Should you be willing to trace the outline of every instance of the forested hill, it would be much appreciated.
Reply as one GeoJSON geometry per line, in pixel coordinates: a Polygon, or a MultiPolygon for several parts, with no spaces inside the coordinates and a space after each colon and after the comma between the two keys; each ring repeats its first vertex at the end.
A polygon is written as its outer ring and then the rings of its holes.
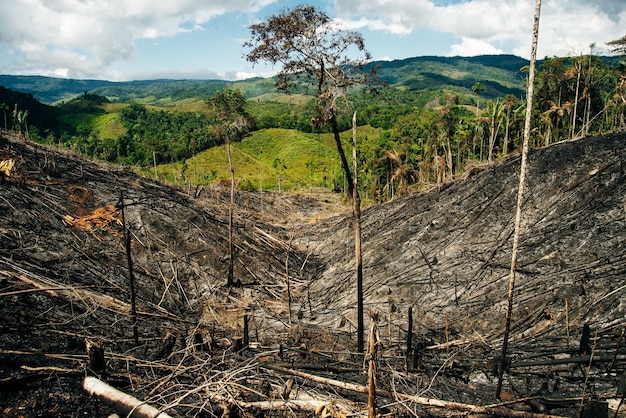
{"type": "Polygon", "coordinates": [[[415,90],[446,87],[452,87],[470,89],[477,83],[481,83],[485,90],[482,94],[487,97],[502,97],[508,94],[513,94],[519,97],[524,88],[522,70],[528,64],[528,60],[512,55],[484,55],[473,57],[450,57],[428,56],[410,58],[386,62],[378,62],[379,67],[378,76],[392,86],[407,90],[415,90]]]}
{"type": "Polygon", "coordinates": [[[9,75],[0,75],[0,85],[8,89],[24,93],[31,94],[39,101],[46,104],[51,104],[58,101],[69,99],[79,94],[102,87],[117,84],[112,82],[100,80],[81,80],[39,76],[9,75]]]}
{"type": "MultiPolygon", "coordinates": [[[[470,88],[479,81],[486,89],[483,94],[488,97],[504,96],[509,93],[519,95],[523,87],[523,77],[519,77],[519,70],[529,63],[525,59],[510,55],[486,55],[473,57],[441,57],[433,56],[417,57],[391,61],[378,61],[371,64],[379,66],[379,77],[390,85],[405,90],[413,90],[433,88],[470,88]]],[[[218,90],[233,84],[239,85],[249,98],[274,91],[274,84],[271,80],[258,78],[239,81],[211,80],[147,80],[120,82],[115,82],[100,80],[81,80],[36,76],[22,76],[0,75],[0,85],[15,91],[31,94],[43,103],[49,104],[68,99],[87,92],[98,94],[122,101],[148,97],[156,99],[169,98],[176,100],[190,97],[203,98],[210,97],[218,90]]]]}

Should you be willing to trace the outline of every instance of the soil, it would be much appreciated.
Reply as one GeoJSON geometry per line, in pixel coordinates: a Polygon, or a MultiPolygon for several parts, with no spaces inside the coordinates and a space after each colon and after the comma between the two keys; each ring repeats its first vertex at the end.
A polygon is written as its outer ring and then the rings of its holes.
{"type": "MultiPolygon", "coordinates": [[[[0,143],[0,236],[0,415],[11,417],[110,416],[116,409],[83,389],[83,378],[90,374],[175,416],[258,415],[265,400],[292,399],[291,409],[271,412],[278,415],[314,415],[334,416],[366,414],[366,395],[288,373],[291,369],[358,385],[367,385],[366,358],[356,352],[354,247],[350,210],[337,195],[236,192],[234,212],[234,277],[239,286],[228,288],[228,191],[219,186],[184,189],[138,176],[127,169],[93,162],[72,154],[5,135],[0,143]],[[103,348],[105,363],[102,368],[91,361],[85,348],[94,344],[103,348]],[[135,284],[136,316],[132,314],[131,272],[135,284]],[[294,390],[285,396],[291,378],[294,390]],[[309,403],[296,408],[295,400],[309,403]]],[[[557,144],[531,152],[524,203],[508,360],[501,400],[494,397],[505,318],[520,157],[515,155],[490,166],[479,167],[456,181],[362,210],[365,307],[376,320],[379,389],[469,405],[490,405],[512,400],[502,408],[572,416],[583,410],[602,414],[607,405],[615,409],[624,390],[626,307],[626,133],[620,133],[557,144]],[[412,315],[411,351],[407,357],[409,311],[412,315]]],[[[449,416],[468,412],[400,400],[388,393],[379,395],[378,411],[380,415],[449,416]]]]}

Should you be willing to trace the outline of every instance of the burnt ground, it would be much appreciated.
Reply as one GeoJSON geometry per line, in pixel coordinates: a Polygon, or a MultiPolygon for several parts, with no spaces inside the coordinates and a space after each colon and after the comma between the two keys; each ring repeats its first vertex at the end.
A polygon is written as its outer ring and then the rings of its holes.
{"type": "MultiPolygon", "coordinates": [[[[355,352],[355,281],[350,211],[333,196],[237,193],[234,214],[234,276],[241,286],[228,289],[228,191],[217,187],[188,190],[157,183],[122,168],[94,163],[72,154],[6,137],[0,139],[0,166],[5,168],[0,189],[0,415],[9,417],[70,416],[108,417],[115,410],[81,388],[85,374],[94,374],[118,388],[176,416],[256,415],[269,407],[272,415],[315,415],[337,416],[366,414],[365,395],[302,375],[295,376],[291,393],[284,392],[295,370],[346,383],[366,385],[365,359],[355,352]],[[128,264],[120,209],[122,205],[131,243],[132,272],[136,283],[138,344],[134,339],[128,264]],[[86,354],[86,342],[104,347],[106,370],[92,370],[86,354]],[[281,399],[289,399],[287,406],[271,403],[281,399]]],[[[501,400],[494,397],[506,309],[519,155],[477,170],[450,184],[363,210],[363,252],[366,311],[377,312],[378,352],[378,400],[378,413],[396,416],[450,416],[472,412],[457,405],[499,405],[506,410],[577,417],[579,410],[615,408],[624,389],[626,304],[626,134],[621,133],[558,144],[531,152],[520,242],[508,365],[501,400]],[[412,311],[413,350],[406,360],[409,307],[412,311]],[[425,405],[424,398],[458,403],[445,407],[425,405]]]]}

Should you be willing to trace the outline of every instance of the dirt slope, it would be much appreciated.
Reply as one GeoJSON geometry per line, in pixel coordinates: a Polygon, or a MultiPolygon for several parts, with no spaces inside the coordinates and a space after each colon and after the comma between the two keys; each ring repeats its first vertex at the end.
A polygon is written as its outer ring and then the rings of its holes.
{"type": "MultiPolygon", "coordinates": [[[[99,164],[12,138],[1,138],[0,159],[6,169],[0,187],[0,405],[5,416],[107,416],[113,410],[81,389],[86,363],[85,340],[105,346],[109,382],[174,413],[212,416],[224,414],[224,393],[209,388],[221,386],[231,400],[251,399],[242,388],[249,387],[258,401],[260,382],[271,382],[272,394],[289,378],[264,371],[262,362],[286,361],[282,348],[293,347],[292,367],[297,361],[329,371],[331,365],[318,363],[333,357],[332,370],[338,374],[336,361],[353,371],[363,360],[353,356],[355,311],[353,245],[349,214],[326,218],[327,209],[338,209],[333,199],[237,192],[235,214],[235,275],[243,287],[227,290],[227,192],[221,189],[181,190],[139,177],[124,169],[99,164]],[[121,222],[121,192],[126,223],[130,230],[133,271],[136,280],[139,346],[134,344],[130,307],[129,274],[121,222]],[[267,351],[236,353],[244,332],[244,314],[248,317],[249,338],[267,351]],[[163,355],[163,338],[170,332],[177,343],[163,355]],[[187,410],[181,406],[180,393],[188,389],[187,410]],[[203,397],[191,388],[206,387],[203,397]],[[224,384],[226,370],[233,382],[224,384]]],[[[499,353],[505,312],[519,157],[513,157],[443,187],[363,210],[363,238],[366,309],[379,312],[378,330],[382,340],[381,360],[388,371],[379,377],[383,386],[395,375],[395,386],[442,399],[472,403],[494,403],[492,367],[499,353]],[[403,375],[409,306],[413,308],[415,361],[403,375]]],[[[573,366],[518,368],[530,359],[545,361],[576,356],[583,324],[590,325],[598,355],[610,358],[626,345],[620,337],[625,325],[626,259],[626,135],[622,133],[555,145],[532,152],[524,210],[513,320],[511,370],[504,389],[520,398],[547,384],[552,398],[580,395],[587,385],[573,366]]],[[[625,362],[618,355],[609,368],[605,362],[592,374],[593,394],[614,396],[625,362]]],[[[393,415],[435,413],[412,405],[384,409],[393,415]]],[[[339,399],[335,391],[314,394],[319,399],[339,399]]],[[[365,409],[358,399],[351,414],[365,409]]],[[[363,384],[363,372],[349,377],[363,384]]]]}
{"type": "MultiPolygon", "coordinates": [[[[386,312],[396,308],[403,316],[411,305],[419,310],[418,319],[430,329],[444,329],[446,315],[450,324],[449,337],[466,339],[477,333],[487,339],[501,332],[506,307],[520,157],[516,156],[456,182],[428,192],[401,199],[386,205],[371,207],[363,212],[364,289],[368,306],[386,312]]],[[[517,344],[536,344],[548,334],[563,338],[565,302],[568,301],[570,327],[578,331],[587,322],[600,331],[623,325],[626,306],[623,297],[626,291],[626,137],[624,133],[564,143],[533,151],[529,158],[529,173],[525,195],[516,279],[514,337],[517,344]],[[551,321],[542,325],[541,336],[528,329],[544,317],[547,310],[551,321]]],[[[316,282],[311,294],[331,311],[329,322],[339,313],[353,318],[353,250],[346,218],[315,226],[316,233],[302,239],[301,244],[308,245],[329,267],[316,282]]]]}

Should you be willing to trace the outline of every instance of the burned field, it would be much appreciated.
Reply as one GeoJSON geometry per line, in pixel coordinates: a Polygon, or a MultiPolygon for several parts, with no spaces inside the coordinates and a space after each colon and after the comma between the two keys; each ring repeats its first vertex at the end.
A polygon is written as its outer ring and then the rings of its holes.
{"type": "Polygon", "coordinates": [[[349,209],[314,197],[237,192],[234,211],[234,276],[238,286],[227,288],[228,254],[228,191],[217,188],[180,189],[142,178],[122,168],[97,164],[76,156],[9,138],[0,139],[0,412],[9,417],[64,416],[110,416],[116,408],[82,388],[85,376],[93,376],[173,416],[319,415],[336,417],[367,414],[369,364],[377,366],[376,413],[391,416],[466,416],[471,413],[505,416],[613,416],[624,394],[626,306],[626,135],[622,133],[559,144],[531,152],[520,244],[509,356],[501,399],[494,398],[505,317],[519,157],[514,156],[435,189],[362,210],[365,307],[376,318],[372,330],[378,342],[374,359],[355,352],[356,289],[349,209]]]}

